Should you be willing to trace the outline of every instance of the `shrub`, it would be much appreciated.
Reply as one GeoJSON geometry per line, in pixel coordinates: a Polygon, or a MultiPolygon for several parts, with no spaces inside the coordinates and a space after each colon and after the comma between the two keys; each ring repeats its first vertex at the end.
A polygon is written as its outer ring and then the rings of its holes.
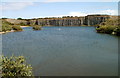
{"type": "Polygon", "coordinates": [[[33,26],[33,30],[41,30],[41,26],[33,26]]]}
{"type": "Polygon", "coordinates": [[[113,30],[114,32],[115,26],[99,26],[101,27],[97,28],[96,29],[98,33],[103,33],[112,34],[113,30]]]}
{"type": "Polygon", "coordinates": [[[120,31],[119,22],[120,18],[114,18],[106,20],[106,22],[101,23],[96,29],[98,33],[103,33],[112,34],[120,36],[120,31]]]}
{"type": "Polygon", "coordinates": [[[19,26],[12,26],[12,29],[16,31],[22,31],[23,29],[19,26]]]}
{"type": "Polygon", "coordinates": [[[3,33],[4,32],[13,30],[12,29],[12,26],[8,25],[4,25],[3,23],[2,28],[3,33]]]}
{"type": "Polygon", "coordinates": [[[6,32],[7,31],[11,31],[12,29],[11,23],[10,23],[6,21],[2,20],[2,26],[0,30],[1,31],[6,32]]]}
{"type": "Polygon", "coordinates": [[[17,18],[17,20],[22,20],[22,18],[17,18]]]}
{"type": "Polygon", "coordinates": [[[19,78],[29,76],[33,76],[32,71],[32,67],[31,66],[26,64],[25,59],[23,56],[19,56],[17,57],[13,56],[9,58],[4,56],[2,56],[2,65],[1,63],[2,69],[2,76],[3,78],[7,78],[12,76],[16,76],[14,77],[19,78]]]}
{"type": "Polygon", "coordinates": [[[115,26],[105,26],[104,32],[108,34],[112,34],[113,30],[114,32],[115,26]]]}

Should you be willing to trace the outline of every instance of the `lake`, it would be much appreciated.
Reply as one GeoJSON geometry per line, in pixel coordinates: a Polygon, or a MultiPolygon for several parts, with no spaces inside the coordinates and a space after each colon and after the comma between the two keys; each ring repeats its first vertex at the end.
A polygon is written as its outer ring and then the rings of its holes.
{"type": "Polygon", "coordinates": [[[13,54],[16,56],[22,55],[25,56],[27,63],[32,65],[34,74],[36,76],[117,76],[118,74],[118,37],[116,36],[106,34],[102,34],[96,33],[95,28],[93,27],[43,27],[43,29],[39,31],[33,31],[31,27],[27,27],[21,32],[13,32],[2,35],[2,39],[3,45],[2,51],[5,56],[10,56],[13,54]]]}

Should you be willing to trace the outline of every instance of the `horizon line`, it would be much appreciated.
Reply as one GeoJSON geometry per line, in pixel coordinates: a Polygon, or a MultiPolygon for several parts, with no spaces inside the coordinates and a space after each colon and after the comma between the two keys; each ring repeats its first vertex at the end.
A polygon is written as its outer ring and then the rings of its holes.
{"type": "Polygon", "coordinates": [[[114,15],[102,14],[87,14],[89,15],[81,16],[72,16],[70,15],[66,16],[68,15],[64,16],[50,16],[46,17],[48,16],[44,17],[39,17],[27,18],[21,17],[15,18],[11,18],[7,17],[9,18],[5,17],[1,17],[0,19],[16,19],[20,18],[25,19],[34,19],[47,18],[66,18],[79,17],[92,16],[93,15],[100,16],[104,15],[109,16],[120,16],[120,15],[114,15]]]}

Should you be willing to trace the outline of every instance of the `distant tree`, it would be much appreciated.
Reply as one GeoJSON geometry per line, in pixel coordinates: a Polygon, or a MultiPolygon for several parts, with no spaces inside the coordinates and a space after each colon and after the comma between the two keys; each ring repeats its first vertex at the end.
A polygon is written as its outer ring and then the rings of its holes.
{"type": "Polygon", "coordinates": [[[61,17],[64,18],[66,18],[66,16],[61,17]]]}
{"type": "Polygon", "coordinates": [[[9,19],[7,18],[1,18],[4,19],[9,19]]]}
{"type": "Polygon", "coordinates": [[[22,20],[22,18],[17,18],[17,20],[22,20]]]}
{"type": "Polygon", "coordinates": [[[70,16],[67,16],[67,18],[70,18],[70,16]]]}

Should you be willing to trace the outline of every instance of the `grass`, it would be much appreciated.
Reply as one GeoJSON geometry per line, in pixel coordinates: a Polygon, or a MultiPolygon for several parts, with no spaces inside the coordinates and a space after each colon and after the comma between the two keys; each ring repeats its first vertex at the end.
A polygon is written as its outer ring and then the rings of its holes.
{"type": "Polygon", "coordinates": [[[97,32],[100,33],[111,34],[115,35],[120,36],[120,32],[119,21],[120,19],[118,18],[116,19],[109,19],[105,22],[101,23],[96,29],[97,32]]]}

